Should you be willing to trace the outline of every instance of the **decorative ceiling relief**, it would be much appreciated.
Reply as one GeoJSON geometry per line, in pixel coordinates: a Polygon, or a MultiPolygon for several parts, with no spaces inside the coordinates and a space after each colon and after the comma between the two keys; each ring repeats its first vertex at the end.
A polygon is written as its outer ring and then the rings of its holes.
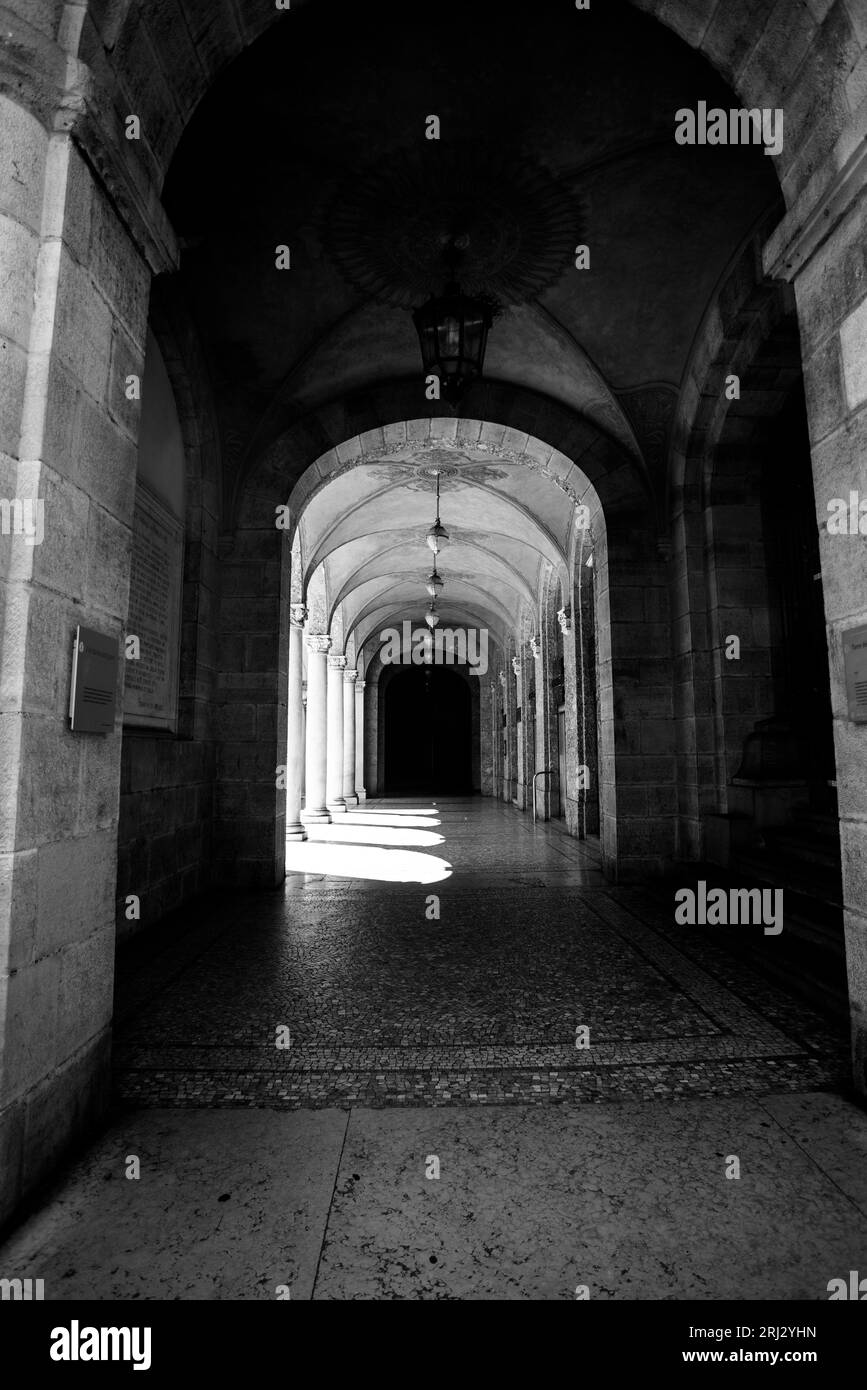
{"type": "Polygon", "coordinates": [[[615,393],[627,414],[641,448],[651,476],[655,480],[664,478],[670,432],[678,397],[678,388],[666,383],[651,383],[615,393]]]}
{"type": "Polygon", "coordinates": [[[443,250],[454,240],[461,249],[460,282],[465,293],[491,297],[506,306],[534,299],[559,280],[572,261],[575,245],[583,240],[581,211],[574,194],[543,168],[504,150],[475,144],[457,146],[445,143],[414,152],[402,152],[360,173],[349,186],[343,186],[327,211],[321,234],[326,248],[348,282],[361,293],[383,304],[406,308],[420,305],[444,280],[443,250]]]}
{"type": "Polygon", "coordinates": [[[516,464],[542,476],[578,505],[583,500],[574,486],[526,453],[504,449],[479,441],[470,446],[450,446],[445,441],[430,450],[418,450],[417,445],[409,442],[396,443],[378,449],[376,456],[360,455],[345,460],[337,466],[329,468],[327,475],[314,491],[318,492],[336,478],[361,467],[379,471],[373,474],[387,483],[399,479],[420,491],[434,490],[437,471],[441,475],[441,490],[458,487],[462,481],[480,483],[502,481],[509,471],[501,465],[516,464]]]}

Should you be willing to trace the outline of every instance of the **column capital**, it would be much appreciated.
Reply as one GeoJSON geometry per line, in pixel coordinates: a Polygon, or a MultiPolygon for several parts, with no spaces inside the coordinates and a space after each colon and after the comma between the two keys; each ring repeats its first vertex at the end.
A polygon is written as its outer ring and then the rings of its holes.
{"type": "Polygon", "coordinates": [[[503,690],[505,690],[506,686],[506,675],[504,671],[500,670],[498,674],[500,683],[503,690]]]}
{"type": "Polygon", "coordinates": [[[299,628],[303,627],[308,615],[308,610],[305,604],[300,603],[290,605],[290,625],[299,628]]]}
{"type": "Polygon", "coordinates": [[[316,634],[308,633],[307,638],[308,648],[313,652],[324,654],[328,653],[331,647],[331,638],[326,634],[316,634]]]}
{"type": "Polygon", "coordinates": [[[348,684],[352,684],[357,680],[358,672],[356,668],[347,668],[344,673],[344,681],[348,684]]]}
{"type": "Polygon", "coordinates": [[[533,656],[535,660],[539,660],[541,657],[541,642],[537,636],[530,637],[530,645],[533,656]]]}
{"type": "Polygon", "coordinates": [[[557,619],[561,629],[564,634],[568,634],[571,630],[571,617],[567,608],[563,608],[557,611],[557,619]]]}
{"type": "Polygon", "coordinates": [[[347,658],[343,655],[337,654],[330,654],[328,657],[328,666],[333,669],[343,670],[346,666],[347,662],[347,658]]]}
{"type": "Polygon", "coordinates": [[[520,663],[519,659],[517,655],[512,657],[512,668],[514,673],[516,677],[520,677],[520,663]]]}
{"type": "Polygon", "coordinates": [[[363,679],[359,679],[356,684],[356,692],[363,691],[366,687],[367,682],[363,679]]]}

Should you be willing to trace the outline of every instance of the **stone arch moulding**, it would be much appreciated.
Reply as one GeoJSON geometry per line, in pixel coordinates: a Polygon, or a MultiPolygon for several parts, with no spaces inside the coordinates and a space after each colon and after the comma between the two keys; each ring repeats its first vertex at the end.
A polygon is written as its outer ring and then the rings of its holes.
{"type": "MultiPolygon", "coordinates": [[[[599,600],[596,613],[600,692],[600,767],[604,865],[610,879],[628,879],[660,871],[673,855],[674,753],[655,728],[646,746],[636,739],[642,695],[633,677],[638,659],[644,655],[657,700],[671,697],[671,671],[668,657],[666,575],[642,481],[633,462],[627,461],[606,442],[589,441],[583,423],[554,407],[553,416],[565,441],[567,425],[585,446],[578,464],[548,443],[509,424],[459,417],[414,418],[392,422],[341,442],[309,461],[300,478],[284,440],[268,453],[249,479],[240,510],[236,541],[246,553],[249,537],[262,534],[288,493],[291,522],[296,527],[305,506],[332,478],[410,445],[415,449],[479,446],[546,475],[574,502],[589,506],[599,600]],[[659,811],[649,829],[642,814],[618,820],[616,788],[621,778],[631,784],[630,805],[652,796],[659,811]],[[622,607],[612,608],[611,594],[628,591],[622,607]],[[646,622],[634,622],[637,603],[646,622]],[[290,493],[287,485],[294,475],[297,483],[290,493]]],[[[548,648],[553,650],[556,613],[571,590],[571,577],[565,553],[548,574],[552,603],[547,605],[548,648]]],[[[290,599],[280,589],[280,627],[289,621],[283,610],[290,599]]],[[[506,399],[524,401],[529,393],[508,391],[506,399]]],[[[496,397],[497,385],[486,383],[485,392],[496,397]]],[[[511,661],[515,634],[510,634],[508,656],[511,661]]]]}
{"type": "MultiPolygon", "coordinates": [[[[784,396],[802,375],[801,350],[794,297],[790,285],[764,278],[760,253],[771,225],[765,219],[736,256],[707,310],[695,340],[685,374],[673,434],[667,492],[672,541],[671,596],[676,665],[682,672],[674,690],[680,808],[678,832],[681,857],[695,860],[704,854],[705,825],[711,796],[715,813],[726,811],[722,724],[718,644],[715,639],[716,547],[713,524],[714,493],[719,491],[719,447],[730,424],[744,454],[749,450],[750,436],[774,417],[784,396]],[[739,378],[740,400],[727,398],[726,378],[733,373],[739,378]],[[772,380],[768,362],[760,361],[771,343],[777,342],[772,380]],[[751,392],[749,376],[755,365],[761,368],[761,388],[751,392]],[[701,754],[713,751],[717,770],[711,774],[701,754]]],[[[727,476],[726,487],[731,501],[733,480],[727,476]]]]}
{"type": "MultiPolygon", "coordinates": [[[[166,23],[158,22],[156,0],[108,5],[91,0],[84,20],[60,26],[67,53],[99,74],[99,81],[81,81],[69,95],[69,124],[95,165],[118,183],[115,196],[146,222],[153,210],[139,192],[139,183],[129,166],[120,113],[132,109],[142,113],[144,126],[156,131],[140,154],[153,188],[158,192],[187,122],[218,74],[275,23],[292,24],[295,14],[257,0],[216,0],[204,17],[188,19],[193,43],[207,34],[208,63],[198,62],[188,40],[168,44],[166,23]],[[164,101],[167,107],[161,118],[149,124],[147,115],[164,101]]],[[[846,124],[850,109],[846,87],[851,65],[845,58],[857,41],[852,19],[837,6],[800,6],[794,19],[790,2],[745,6],[711,0],[629,0],[624,10],[635,9],[662,24],[703,57],[728,82],[743,105],[787,108],[787,123],[799,122],[776,160],[789,207],[830,152],[846,124]],[[821,105],[809,99],[821,90],[821,105]]],[[[173,259],[171,231],[165,223],[161,248],[163,261],[173,259]]],[[[26,18],[56,37],[50,9],[44,18],[26,18]]],[[[80,7],[68,5],[64,9],[80,13],[80,7]]]]}

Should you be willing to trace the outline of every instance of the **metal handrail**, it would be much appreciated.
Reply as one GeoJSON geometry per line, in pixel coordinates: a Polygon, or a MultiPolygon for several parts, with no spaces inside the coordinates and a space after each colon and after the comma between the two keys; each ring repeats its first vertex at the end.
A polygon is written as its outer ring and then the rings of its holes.
{"type": "Polygon", "coordinates": [[[536,823],[537,817],[535,795],[535,784],[536,778],[553,774],[556,769],[548,768],[535,773],[532,780],[532,790],[533,808],[534,824],[536,823]]]}

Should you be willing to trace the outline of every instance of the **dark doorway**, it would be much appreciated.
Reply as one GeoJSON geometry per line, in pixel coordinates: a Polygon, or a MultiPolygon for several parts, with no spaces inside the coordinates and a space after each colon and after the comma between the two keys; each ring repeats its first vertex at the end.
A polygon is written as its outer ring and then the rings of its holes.
{"type": "Polygon", "coordinates": [[[394,674],[384,690],[384,709],[385,795],[445,793],[463,795],[472,792],[471,697],[467,682],[449,668],[433,665],[406,668],[394,674]]]}

